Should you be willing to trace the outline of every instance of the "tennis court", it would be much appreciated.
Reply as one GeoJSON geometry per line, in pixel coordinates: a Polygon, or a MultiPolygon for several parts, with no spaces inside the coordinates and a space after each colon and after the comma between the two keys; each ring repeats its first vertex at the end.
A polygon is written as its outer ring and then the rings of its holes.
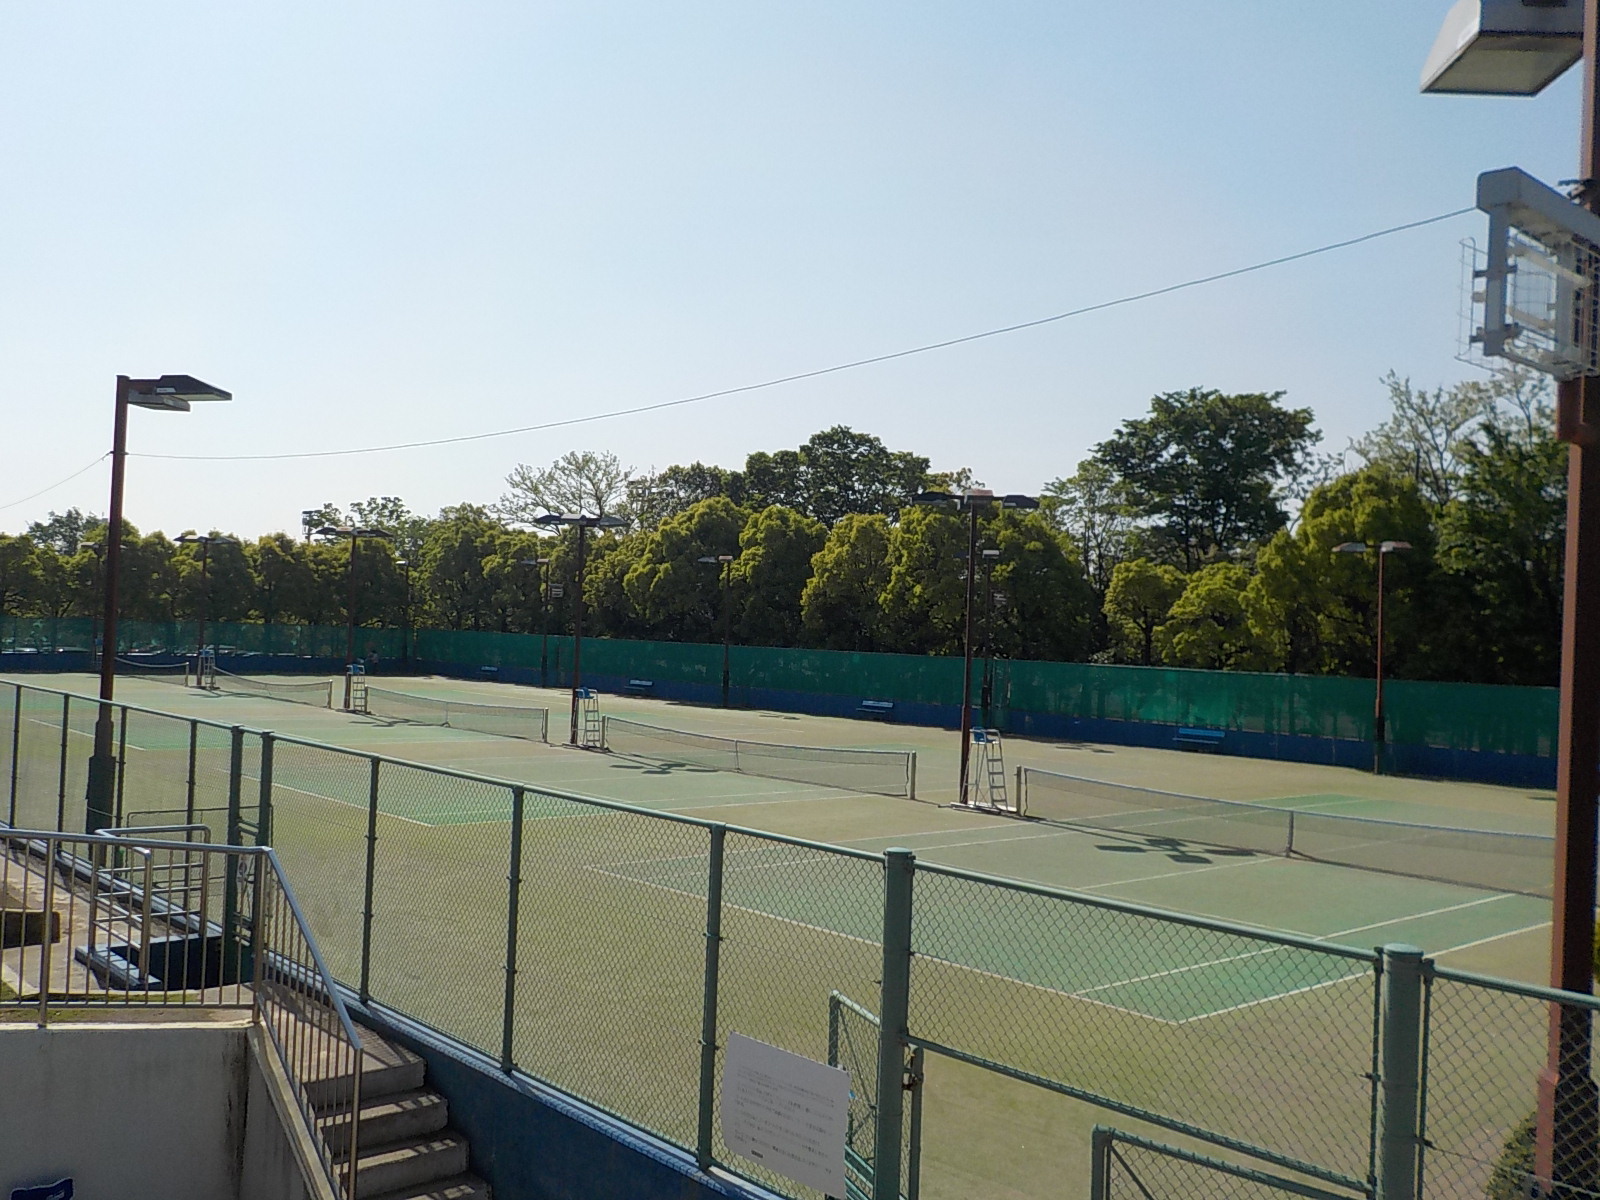
{"type": "MultiPolygon", "coordinates": [[[[917,854],[913,1025],[922,1035],[1146,1111],[1160,1112],[1359,1178],[1365,1171],[1374,982],[1370,957],[1331,949],[1413,941],[1453,965],[1537,981],[1544,974],[1550,903],[1538,896],[1201,842],[1145,796],[1149,818],[1098,829],[952,809],[956,738],[942,731],[603,698],[607,713],[650,726],[751,742],[918,755],[917,800],[713,768],[701,742],[679,756],[596,754],[563,747],[567,694],[448,680],[385,680],[394,690],[477,706],[550,709],[549,744],[433,723],[426,703],[410,718],[361,716],[244,693],[211,694],[133,678],[118,686],[122,701],[275,732],[272,836],[334,973],[398,1009],[492,1053],[502,1046],[510,835],[520,828],[520,923],[513,939],[524,964],[511,1051],[521,1067],[684,1145],[695,1138],[691,1081],[697,1070],[709,881],[716,878],[723,924],[721,1015],[727,1027],[819,1059],[826,1055],[828,998],[835,989],[873,1007],[881,971],[883,868],[870,854],[903,845],[917,854]],[[1069,888],[1076,898],[944,872],[948,869],[1069,888]],[[609,809],[540,793],[541,787],[621,801],[648,811],[609,809]],[[715,862],[706,827],[677,817],[771,832],[729,832],[715,862]],[[521,824],[513,822],[514,790],[493,780],[526,783],[521,824]],[[1277,932],[1266,936],[1216,927],[1215,920],[1277,932]],[[488,776],[477,781],[392,759],[488,776]],[[827,843],[843,850],[781,842],[770,834],[827,843]],[[364,895],[362,863],[375,864],[364,895]]],[[[1449,820],[1519,833],[1541,833],[1550,805],[1541,795],[1179,753],[1012,741],[1007,760],[1038,770],[1095,772],[1117,797],[1164,786],[1265,804],[1265,811],[1449,820]]],[[[980,1180],[1032,1194],[1084,1155],[1099,1108],[944,1059],[928,1072],[928,1196],[968,1196],[980,1180]]],[[[127,796],[129,815],[184,794],[187,726],[130,713],[127,758],[160,761],[155,792],[127,796]]],[[[21,715],[35,756],[49,766],[63,711],[56,698],[30,694],[21,715]]],[[[198,805],[225,802],[227,730],[204,726],[198,805]]],[[[1537,1058],[1539,1024],[1495,1039],[1537,1058]]],[[[86,749],[91,705],[74,705],[68,739],[86,749]]],[[[1522,1101],[1513,1093],[1495,1126],[1520,1118],[1522,1101]]],[[[70,675],[54,683],[84,695],[91,681],[70,675]]]]}

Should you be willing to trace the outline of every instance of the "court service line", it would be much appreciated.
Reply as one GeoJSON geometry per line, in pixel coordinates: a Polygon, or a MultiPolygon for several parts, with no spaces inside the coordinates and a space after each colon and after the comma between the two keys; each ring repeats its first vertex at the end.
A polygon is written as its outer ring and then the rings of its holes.
{"type": "MultiPolygon", "coordinates": [[[[283,790],[298,793],[305,796],[337,804],[364,812],[368,811],[369,805],[365,803],[357,804],[339,798],[281,783],[275,779],[273,783],[273,791],[283,790]]],[[[425,828],[434,828],[438,827],[429,823],[387,812],[380,808],[379,815],[388,817],[425,828]]],[[[260,783],[257,776],[253,781],[260,783]]]]}
{"type": "Polygon", "coordinates": [[[1497,934],[1435,952],[1431,957],[1437,958],[1442,955],[1459,952],[1506,938],[1548,927],[1553,923],[1547,920],[1516,929],[1497,934]]]}

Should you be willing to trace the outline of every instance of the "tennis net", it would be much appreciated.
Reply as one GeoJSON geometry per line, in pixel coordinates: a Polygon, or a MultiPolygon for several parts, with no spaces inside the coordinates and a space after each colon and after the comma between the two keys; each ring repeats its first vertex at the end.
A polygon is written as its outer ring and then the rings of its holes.
{"type": "Polygon", "coordinates": [[[190,686],[191,666],[186,660],[176,663],[162,663],[131,659],[118,655],[115,660],[116,666],[116,674],[120,676],[142,678],[184,686],[190,686]]]}
{"type": "Polygon", "coordinates": [[[329,679],[297,680],[266,680],[236,674],[214,666],[211,673],[212,685],[217,690],[261,696],[272,699],[327,708],[331,707],[333,682],[329,679]]]}
{"type": "Polygon", "coordinates": [[[1023,816],[1103,832],[1126,833],[1153,844],[1190,844],[1297,857],[1348,867],[1436,880],[1496,891],[1550,897],[1553,889],[1554,839],[1545,835],[1419,824],[1193,796],[1076,777],[1024,766],[1019,769],[1018,801],[1023,816]]]}
{"type": "Polygon", "coordinates": [[[367,685],[364,712],[381,718],[543,742],[547,740],[548,712],[546,708],[491,704],[432,698],[378,688],[367,685]]]}
{"type": "Polygon", "coordinates": [[[618,754],[860,792],[915,798],[916,757],[914,752],[775,744],[727,738],[676,730],[609,716],[605,717],[601,748],[618,754]]]}

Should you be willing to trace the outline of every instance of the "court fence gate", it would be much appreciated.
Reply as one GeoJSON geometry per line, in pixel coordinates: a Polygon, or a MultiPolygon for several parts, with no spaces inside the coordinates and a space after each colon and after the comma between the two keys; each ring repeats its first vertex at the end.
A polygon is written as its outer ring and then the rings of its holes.
{"type": "MultiPolygon", "coordinates": [[[[221,818],[228,843],[272,845],[331,973],[353,994],[432,1028],[504,1070],[529,1075],[681,1148],[703,1168],[722,1168],[802,1200],[818,1196],[727,1147],[717,1121],[723,1044],[732,1031],[851,1070],[855,1088],[848,1155],[852,1195],[878,1200],[996,1193],[1184,1197],[1187,1179],[1223,1179],[1235,1193],[1291,1181],[1300,1195],[1409,1200],[1520,1196],[1532,1173],[1530,1126],[1551,1017],[1592,1032],[1595,998],[1438,966],[1412,947],[1349,947],[919,861],[907,849],[873,853],[117,703],[117,815],[124,826],[221,818]]],[[[0,813],[13,828],[79,833],[97,701],[19,684],[0,685],[0,813]]],[[[1593,1100],[1564,1115],[1555,1157],[1565,1196],[1593,1196],[1593,1100]]]]}

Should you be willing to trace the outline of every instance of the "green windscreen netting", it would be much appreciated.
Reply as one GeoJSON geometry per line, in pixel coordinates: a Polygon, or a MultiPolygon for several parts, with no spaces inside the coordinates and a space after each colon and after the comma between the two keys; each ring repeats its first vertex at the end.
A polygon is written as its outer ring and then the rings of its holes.
{"type": "MultiPolygon", "coordinates": [[[[1181,725],[1281,735],[1370,740],[1373,732],[1373,680],[1051,662],[1001,661],[994,663],[996,719],[1004,729],[1021,714],[1181,725]]],[[[959,705],[962,663],[957,658],[734,645],[729,660],[735,702],[782,704],[781,692],[916,704],[959,705]]],[[[1548,757],[1554,754],[1558,701],[1556,689],[1390,680],[1385,687],[1392,743],[1548,757]]],[[[717,686],[721,678],[721,645],[586,637],[582,648],[585,675],[717,686]]],[[[413,656],[419,660],[471,668],[487,665],[538,669],[542,638],[538,635],[421,629],[414,633],[413,656]]],[[[343,627],[211,622],[206,641],[227,652],[343,657],[346,633],[343,627]]],[[[50,651],[91,647],[94,625],[86,618],[0,618],[0,651],[50,651]]],[[[189,652],[196,642],[194,623],[124,621],[120,627],[120,652],[189,652]]],[[[398,659],[403,644],[400,630],[363,627],[357,629],[357,655],[398,659]]],[[[572,639],[553,635],[548,640],[553,683],[571,669],[572,639]]]]}

